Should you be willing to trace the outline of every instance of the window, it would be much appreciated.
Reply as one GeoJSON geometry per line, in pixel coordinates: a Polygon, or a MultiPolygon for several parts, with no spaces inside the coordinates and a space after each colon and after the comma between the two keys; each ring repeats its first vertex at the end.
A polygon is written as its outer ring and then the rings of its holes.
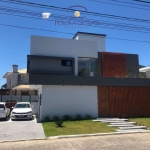
{"type": "Polygon", "coordinates": [[[20,73],[18,76],[18,81],[22,81],[23,77],[22,73],[21,75],[20,73]]]}
{"type": "Polygon", "coordinates": [[[72,61],[70,60],[61,60],[61,65],[64,66],[72,66],[72,61]]]}

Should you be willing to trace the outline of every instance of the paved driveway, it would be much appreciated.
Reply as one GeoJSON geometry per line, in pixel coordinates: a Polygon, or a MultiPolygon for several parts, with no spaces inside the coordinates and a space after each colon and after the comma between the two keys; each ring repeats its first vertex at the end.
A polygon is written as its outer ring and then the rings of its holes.
{"type": "Polygon", "coordinates": [[[42,125],[41,123],[37,123],[36,117],[34,120],[27,121],[29,120],[21,121],[11,121],[11,119],[9,119],[6,121],[4,121],[0,120],[0,141],[18,140],[30,139],[34,139],[45,138],[45,136],[42,125]]]}

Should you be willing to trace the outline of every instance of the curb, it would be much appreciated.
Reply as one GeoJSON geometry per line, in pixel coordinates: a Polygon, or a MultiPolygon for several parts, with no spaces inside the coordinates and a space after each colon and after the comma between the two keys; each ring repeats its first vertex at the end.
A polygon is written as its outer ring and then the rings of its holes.
{"type": "Polygon", "coordinates": [[[150,133],[150,131],[144,132],[146,131],[138,131],[136,132],[116,132],[104,133],[90,134],[85,134],[71,135],[57,136],[51,136],[47,138],[50,139],[56,139],[71,138],[75,138],[84,137],[99,136],[115,135],[126,134],[130,134],[145,133],[150,133]]]}
{"type": "Polygon", "coordinates": [[[8,140],[0,141],[0,143],[13,142],[19,142],[24,141],[28,141],[41,140],[48,140],[48,138],[36,138],[34,139],[26,139],[14,140],[8,140]]]}

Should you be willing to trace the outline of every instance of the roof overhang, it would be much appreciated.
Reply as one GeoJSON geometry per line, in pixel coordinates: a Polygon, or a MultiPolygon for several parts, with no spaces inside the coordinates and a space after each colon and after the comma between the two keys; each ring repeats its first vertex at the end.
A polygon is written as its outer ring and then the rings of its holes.
{"type": "Polygon", "coordinates": [[[141,72],[145,72],[150,71],[150,66],[149,66],[147,67],[145,67],[138,70],[141,72]]]}
{"type": "Polygon", "coordinates": [[[8,72],[2,77],[4,78],[8,78],[12,73],[13,72],[8,72]]]}
{"type": "Polygon", "coordinates": [[[12,90],[29,90],[29,85],[19,85],[14,87],[13,86],[12,90]]]}

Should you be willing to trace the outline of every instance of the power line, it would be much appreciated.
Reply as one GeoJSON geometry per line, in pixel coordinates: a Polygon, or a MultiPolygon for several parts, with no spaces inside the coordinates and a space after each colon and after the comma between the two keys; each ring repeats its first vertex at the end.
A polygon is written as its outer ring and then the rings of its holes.
{"type": "MultiPolygon", "coordinates": [[[[74,33],[62,32],[51,30],[41,29],[37,28],[25,27],[21,26],[17,26],[6,24],[0,24],[2,26],[10,27],[24,29],[32,30],[36,30],[48,32],[52,32],[57,33],[65,34],[76,35],[74,33]]],[[[106,37],[106,38],[114,40],[121,40],[128,41],[133,42],[131,41],[137,42],[146,43],[150,43],[150,41],[143,41],[130,39],[116,38],[110,37],[106,37]]]]}
{"type": "MultiPolygon", "coordinates": [[[[100,1],[100,0],[89,0],[89,1],[93,1],[93,2],[99,2],[99,3],[110,4],[110,5],[122,6],[122,7],[135,8],[135,9],[142,9],[142,10],[146,10],[147,11],[147,10],[150,10],[150,9],[146,9],[146,8],[140,8],[141,7],[127,6],[128,5],[116,4],[116,3],[111,3],[112,2],[100,1]]],[[[126,2],[120,2],[120,3],[126,3],[126,2]]],[[[119,1],[118,1],[119,2],[119,1]]]]}
{"type": "Polygon", "coordinates": [[[132,0],[134,1],[144,3],[150,3],[149,1],[139,0],[132,0]]]}
{"type": "MultiPolygon", "coordinates": [[[[15,9],[11,7],[0,7],[0,11],[2,11],[12,13],[16,13],[23,14],[27,15],[34,16],[34,17],[28,17],[26,16],[16,15],[4,13],[0,13],[3,14],[15,16],[24,17],[30,18],[43,20],[41,18],[41,17],[41,13],[43,12],[31,11],[23,9],[16,9],[15,7],[15,9]],[[36,16],[40,17],[40,18],[35,18],[35,15],[36,16]]],[[[150,28],[148,27],[140,26],[136,26],[132,24],[128,24],[115,22],[116,23],[112,22],[107,22],[100,20],[88,19],[89,22],[90,21],[100,21],[101,27],[102,25],[105,26],[114,26],[119,28],[123,28],[123,30],[126,29],[139,30],[136,32],[141,32],[141,30],[150,30],[150,28]]],[[[51,18],[63,20],[69,20],[70,18],[71,17],[64,16],[66,15],[61,15],[53,14],[51,17],[51,18]]],[[[87,20],[83,19],[81,19],[79,20],[76,21],[87,21],[87,20]]],[[[54,20],[47,20],[50,21],[56,21],[54,20]]],[[[71,18],[71,19],[73,20],[73,18],[71,18]]]]}
{"type": "MultiPolygon", "coordinates": [[[[143,19],[133,18],[121,16],[106,14],[105,14],[94,12],[80,11],[81,12],[85,14],[88,14],[94,16],[92,15],[97,16],[99,16],[109,18],[118,19],[132,21],[146,23],[150,23],[150,20],[143,19]]],[[[67,8],[60,7],[48,5],[36,3],[27,2],[23,1],[19,1],[19,0],[18,1],[8,0],[0,0],[2,2],[12,3],[17,4],[29,6],[35,7],[46,8],[50,8],[56,10],[62,11],[66,11],[67,8]]],[[[69,9],[69,11],[77,11],[74,9],[69,9]]]]}
{"type": "MultiPolygon", "coordinates": [[[[92,25],[88,25],[94,27],[98,27],[110,29],[121,30],[128,31],[137,32],[146,33],[150,33],[150,32],[147,32],[150,31],[150,28],[146,30],[149,30],[147,31],[144,32],[145,31],[140,31],[137,27],[136,29],[132,28],[134,29],[130,28],[132,29],[128,28],[120,29],[121,28],[116,28],[116,26],[119,27],[119,26],[115,25],[111,25],[109,26],[114,26],[115,27],[108,27],[108,25],[105,23],[100,23],[103,25],[98,26],[94,25],[96,26],[92,25]]],[[[36,19],[43,20],[43,19],[32,17],[30,17],[18,15],[9,14],[5,13],[0,13],[3,14],[15,16],[24,17],[28,18],[32,19],[30,18],[36,19]]],[[[47,20],[50,21],[57,21],[55,20],[47,20]]],[[[60,21],[59,23],[63,23],[63,20],[62,22],[60,21]]]]}

